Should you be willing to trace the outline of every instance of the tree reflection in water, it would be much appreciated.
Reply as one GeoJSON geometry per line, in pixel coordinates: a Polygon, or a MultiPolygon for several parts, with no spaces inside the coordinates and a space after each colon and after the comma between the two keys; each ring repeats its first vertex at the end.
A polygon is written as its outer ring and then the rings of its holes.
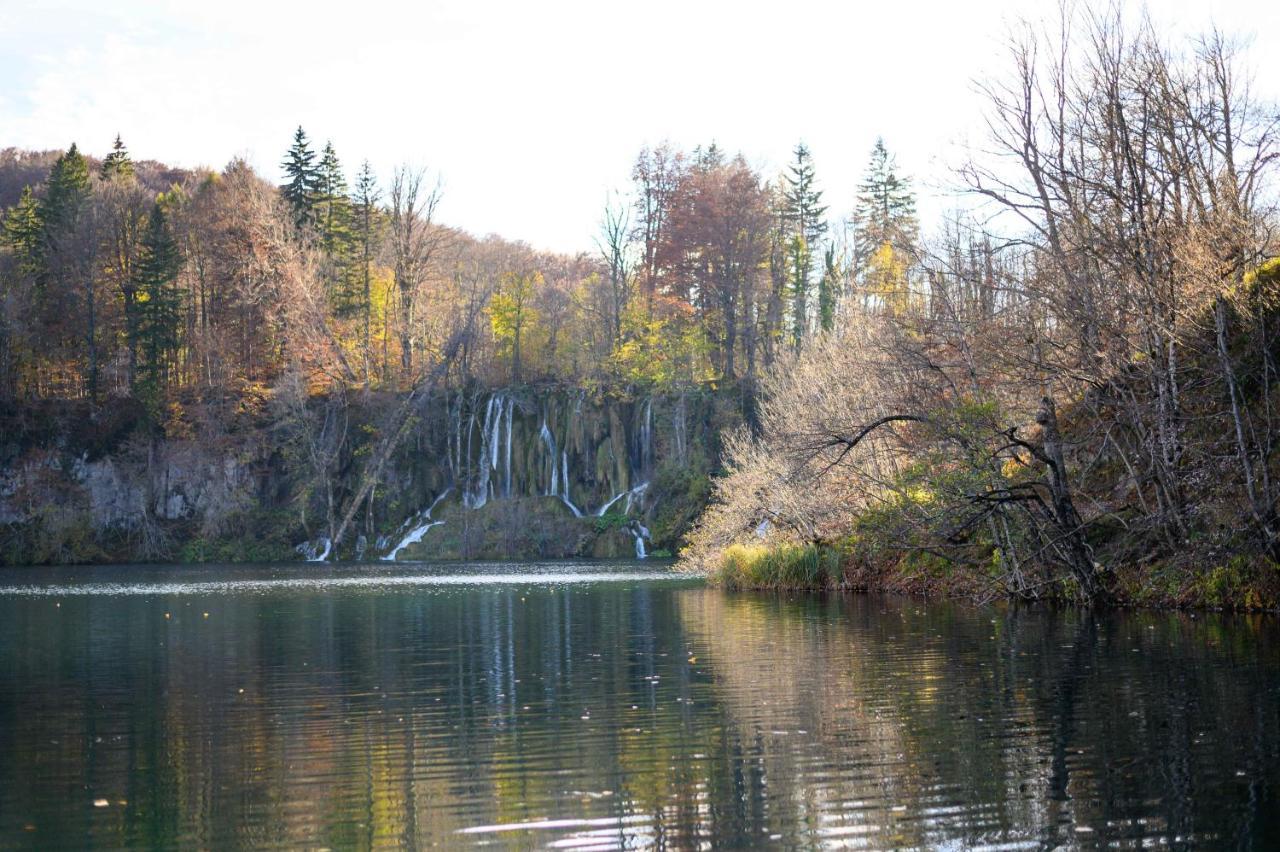
{"type": "Polygon", "coordinates": [[[369,846],[597,842],[606,846],[852,842],[874,846],[1132,841],[1266,846],[1280,841],[1280,635],[1269,619],[985,608],[870,597],[729,594],[654,574],[652,579],[485,585],[292,587],[216,594],[0,594],[0,846],[369,846]]]}

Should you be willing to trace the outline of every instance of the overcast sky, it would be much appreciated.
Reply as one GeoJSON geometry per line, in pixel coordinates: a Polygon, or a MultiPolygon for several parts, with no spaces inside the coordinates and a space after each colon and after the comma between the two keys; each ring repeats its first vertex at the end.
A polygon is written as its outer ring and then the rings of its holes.
{"type": "MultiPolygon", "coordinates": [[[[741,151],[770,177],[785,165],[797,140],[808,142],[833,216],[850,210],[856,184],[876,136],[883,136],[904,171],[916,178],[925,217],[951,204],[939,188],[968,138],[977,139],[975,77],[1003,71],[1000,41],[1016,17],[1053,14],[1055,2],[991,0],[849,2],[664,0],[544,2],[497,0],[403,3],[372,0],[275,4],[261,0],[98,0],[79,2],[0,0],[0,147],[64,148],[72,141],[100,156],[118,131],[137,158],[219,167],[239,154],[274,181],[294,127],[301,123],[319,147],[331,138],[350,175],[365,157],[383,177],[403,161],[438,170],[446,188],[440,218],[480,235],[493,232],[545,249],[588,250],[607,192],[627,189],[630,165],[641,146],[667,139],[686,148],[713,140],[730,152],[741,151]]],[[[1168,0],[1149,4],[1153,17],[1175,36],[1200,31],[1214,24],[1244,37],[1280,32],[1280,2],[1168,0]]],[[[1251,50],[1258,86],[1274,95],[1280,87],[1280,53],[1251,50]]]]}

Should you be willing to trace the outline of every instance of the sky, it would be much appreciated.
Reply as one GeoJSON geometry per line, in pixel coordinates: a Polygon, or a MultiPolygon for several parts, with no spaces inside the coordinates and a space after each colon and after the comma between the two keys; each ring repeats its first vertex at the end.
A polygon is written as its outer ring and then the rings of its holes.
{"type": "MultiPolygon", "coordinates": [[[[629,189],[629,169],[641,147],[667,140],[686,149],[713,141],[774,177],[785,167],[798,140],[808,144],[832,216],[848,215],[870,150],[880,136],[915,183],[924,220],[957,204],[948,169],[981,142],[981,102],[972,81],[1005,70],[1002,41],[1018,20],[1055,14],[1056,0],[982,0],[865,2],[657,0],[481,0],[409,3],[372,0],[275,4],[266,0],[0,0],[0,148],[63,149],[72,142],[101,157],[119,132],[136,158],[218,168],[240,155],[274,181],[295,127],[301,124],[318,148],[331,139],[350,176],[364,158],[384,180],[399,163],[427,169],[443,181],[441,220],[481,236],[493,232],[546,250],[590,251],[606,198],[629,189]]],[[[1177,40],[1215,25],[1238,37],[1280,32],[1280,3],[1242,0],[1154,0],[1147,5],[1155,22],[1177,40]]],[[[1280,95],[1280,54],[1255,48],[1249,53],[1259,90],[1280,95]]]]}

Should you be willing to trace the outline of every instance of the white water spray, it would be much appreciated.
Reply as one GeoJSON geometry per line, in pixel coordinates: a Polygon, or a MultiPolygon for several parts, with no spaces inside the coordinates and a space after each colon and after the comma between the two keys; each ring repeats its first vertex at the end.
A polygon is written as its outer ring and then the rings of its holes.
{"type": "MultiPolygon", "coordinates": [[[[425,535],[432,527],[443,524],[445,522],[432,520],[432,512],[452,489],[446,488],[435,499],[427,509],[418,516],[423,522],[418,525],[408,532],[400,541],[386,556],[382,557],[382,561],[395,561],[399,552],[407,546],[420,542],[425,535]]],[[[406,520],[406,525],[410,522],[406,520]]]]}

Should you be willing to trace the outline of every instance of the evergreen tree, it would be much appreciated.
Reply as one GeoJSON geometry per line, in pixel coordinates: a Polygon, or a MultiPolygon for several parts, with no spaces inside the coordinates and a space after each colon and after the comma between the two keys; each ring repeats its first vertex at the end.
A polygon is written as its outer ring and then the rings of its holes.
{"type": "Polygon", "coordinates": [[[96,235],[81,233],[82,215],[86,211],[90,190],[88,164],[74,143],[51,167],[41,211],[43,230],[44,279],[37,283],[45,297],[42,312],[50,337],[59,344],[78,338],[85,356],[84,389],[90,398],[96,401],[98,394],[99,358],[98,354],[99,292],[97,252],[99,247],[96,235]]]}
{"type": "Polygon", "coordinates": [[[289,179],[281,187],[282,195],[290,207],[295,225],[300,232],[309,232],[317,225],[317,207],[321,197],[323,185],[321,172],[315,161],[315,156],[304,130],[300,125],[295,132],[293,143],[281,165],[289,179]]]}
{"type": "Polygon", "coordinates": [[[819,282],[818,293],[818,321],[822,332],[829,332],[834,328],[835,312],[840,286],[840,272],[836,259],[834,246],[829,245],[824,254],[824,272],[819,282]]]}
{"type": "Polygon", "coordinates": [[[714,140],[705,148],[696,145],[692,157],[694,169],[703,173],[711,171],[724,164],[724,154],[714,140]]]}
{"type": "Polygon", "coordinates": [[[137,333],[143,356],[137,372],[135,392],[150,404],[156,405],[168,385],[169,370],[179,346],[182,318],[181,291],[175,284],[183,262],[179,246],[170,228],[162,197],[155,203],[149,216],[134,274],[134,280],[138,295],[138,324],[137,333]]]}
{"type": "Polygon", "coordinates": [[[824,217],[827,209],[821,202],[822,192],[816,188],[814,168],[810,152],[804,143],[799,143],[794,151],[795,159],[785,176],[780,219],[789,239],[789,273],[793,307],[793,344],[798,351],[808,330],[809,320],[808,314],[809,294],[812,288],[812,255],[826,233],[828,227],[824,217]]]}
{"type": "Polygon", "coordinates": [[[320,188],[317,201],[318,224],[324,249],[332,258],[345,255],[349,247],[351,236],[351,207],[346,181],[338,158],[331,142],[327,142],[322,153],[319,169],[320,188]]]}
{"type": "Polygon", "coordinates": [[[45,279],[44,250],[44,224],[40,206],[29,186],[25,186],[17,203],[8,211],[3,224],[3,241],[13,255],[17,274],[34,282],[41,282],[45,279]]]}
{"type": "Polygon", "coordinates": [[[817,246],[827,231],[828,226],[824,217],[828,207],[821,203],[823,193],[816,188],[814,168],[811,155],[806,145],[800,142],[794,150],[795,160],[789,167],[788,173],[785,177],[786,186],[783,192],[783,219],[793,230],[793,234],[800,234],[811,248],[817,246]]]}
{"type": "Polygon", "coordinates": [[[41,211],[47,241],[55,248],[62,234],[75,225],[89,191],[89,179],[87,163],[74,142],[65,154],[60,156],[51,169],[47,183],[46,196],[41,211]]]}
{"type": "Polygon", "coordinates": [[[370,163],[366,159],[362,164],[356,182],[352,200],[353,239],[358,255],[359,309],[362,314],[366,377],[368,381],[371,356],[371,317],[372,313],[371,268],[381,220],[381,212],[379,208],[380,192],[370,163]]]}
{"type": "Polygon", "coordinates": [[[120,137],[117,133],[111,153],[106,156],[102,162],[100,172],[101,177],[105,180],[121,177],[130,177],[134,175],[134,166],[129,154],[120,137]]]}
{"type": "Polygon", "coordinates": [[[898,252],[909,254],[915,246],[918,230],[915,207],[915,198],[907,179],[898,176],[894,159],[887,150],[882,139],[877,139],[863,181],[859,186],[854,221],[865,253],[873,252],[887,242],[898,252]]]}
{"type": "Polygon", "coordinates": [[[863,292],[877,299],[883,308],[893,313],[903,310],[909,305],[911,290],[911,259],[915,253],[918,234],[914,195],[907,180],[897,175],[895,161],[879,138],[873,149],[864,179],[859,188],[854,218],[856,245],[855,271],[863,292]]]}

